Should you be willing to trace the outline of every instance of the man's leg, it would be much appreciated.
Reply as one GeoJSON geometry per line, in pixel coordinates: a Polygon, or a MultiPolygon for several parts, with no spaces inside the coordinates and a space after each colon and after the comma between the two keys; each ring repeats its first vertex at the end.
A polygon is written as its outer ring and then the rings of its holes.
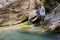
{"type": "Polygon", "coordinates": [[[44,16],[41,16],[42,26],[44,29],[44,16]]]}

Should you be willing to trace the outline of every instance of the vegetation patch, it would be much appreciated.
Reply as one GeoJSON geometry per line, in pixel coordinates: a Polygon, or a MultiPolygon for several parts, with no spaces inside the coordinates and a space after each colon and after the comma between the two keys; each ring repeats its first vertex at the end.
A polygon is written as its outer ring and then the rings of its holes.
{"type": "Polygon", "coordinates": [[[24,25],[29,25],[29,22],[27,21],[20,23],[24,25]]]}

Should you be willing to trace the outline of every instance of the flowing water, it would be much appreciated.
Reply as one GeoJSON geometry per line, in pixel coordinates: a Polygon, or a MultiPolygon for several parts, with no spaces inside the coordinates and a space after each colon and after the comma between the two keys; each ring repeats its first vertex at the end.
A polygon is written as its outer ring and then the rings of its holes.
{"type": "Polygon", "coordinates": [[[38,34],[34,33],[23,33],[18,30],[5,30],[1,32],[0,33],[0,40],[60,40],[60,34],[58,33],[42,33],[38,34]]]}

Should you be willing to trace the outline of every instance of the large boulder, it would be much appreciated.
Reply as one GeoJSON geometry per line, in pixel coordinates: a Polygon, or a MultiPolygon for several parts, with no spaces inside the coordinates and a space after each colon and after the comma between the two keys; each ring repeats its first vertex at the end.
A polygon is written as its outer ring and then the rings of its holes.
{"type": "Polygon", "coordinates": [[[34,9],[36,5],[34,4],[38,3],[37,4],[41,1],[37,0],[15,0],[17,1],[13,0],[5,0],[0,2],[2,2],[0,5],[3,5],[0,7],[0,24],[3,25],[11,25],[20,23],[28,17],[29,13],[33,10],[34,10],[34,9]],[[13,1],[14,1],[14,2],[13,3],[13,1]],[[6,3],[4,3],[4,2],[5,2],[6,3]],[[10,3],[9,4],[9,2],[10,2],[10,3]],[[3,6],[3,7],[2,8],[2,6],[3,6]],[[2,4],[2,3],[3,3],[3,4],[2,4]]]}

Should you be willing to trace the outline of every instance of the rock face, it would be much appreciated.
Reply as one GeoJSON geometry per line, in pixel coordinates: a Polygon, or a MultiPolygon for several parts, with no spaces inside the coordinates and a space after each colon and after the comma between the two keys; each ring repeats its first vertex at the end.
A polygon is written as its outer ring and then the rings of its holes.
{"type": "Polygon", "coordinates": [[[48,24],[49,24],[48,28],[52,30],[53,30],[58,26],[60,26],[59,23],[60,25],[60,3],[54,10],[52,13],[53,14],[47,15],[46,19],[47,18],[49,18],[49,20],[48,24]]]}
{"type": "Polygon", "coordinates": [[[1,3],[0,6],[0,25],[10,25],[17,24],[21,22],[27,18],[30,11],[32,11],[35,7],[36,2],[38,5],[40,1],[38,0],[2,0],[4,1],[1,0],[0,3],[1,3]]]}
{"type": "Polygon", "coordinates": [[[0,0],[0,8],[5,7],[5,6],[10,4],[16,1],[17,0],[0,0]]]}

